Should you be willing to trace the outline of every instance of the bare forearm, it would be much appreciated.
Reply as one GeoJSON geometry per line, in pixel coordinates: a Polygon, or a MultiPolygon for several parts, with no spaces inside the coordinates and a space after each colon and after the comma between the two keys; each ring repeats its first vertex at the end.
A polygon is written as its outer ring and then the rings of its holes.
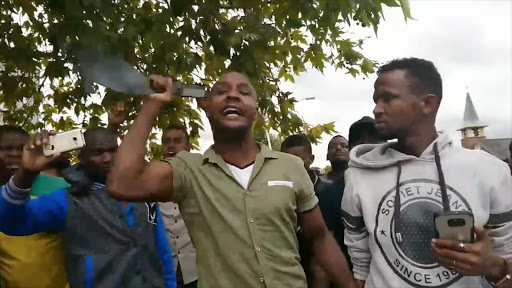
{"type": "Polygon", "coordinates": [[[339,287],[357,287],[350,271],[346,260],[337,243],[330,233],[325,233],[325,235],[313,242],[313,250],[316,260],[328,275],[331,280],[339,287]]]}
{"type": "Polygon", "coordinates": [[[157,101],[148,100],[143,106],[138,114],[138,116],[130,128],[118,150],[116,158],[109,181],[109,186],[115,190],[121,190],[126,191],[126,187],[134,188],[133,185],[139,183],[138,178],[142,173],[146,164],[145,157],[147,139],[154,124],[155,120],[159,113],[162,104],[157,101]]]}

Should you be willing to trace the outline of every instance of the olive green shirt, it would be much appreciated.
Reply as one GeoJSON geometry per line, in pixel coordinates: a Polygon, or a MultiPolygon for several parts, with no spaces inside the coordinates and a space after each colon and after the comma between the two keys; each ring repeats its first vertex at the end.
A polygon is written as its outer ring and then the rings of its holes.
{"type": "Polygon", "coordinates": [[[173,166],[173,182],[174,202],[178,203],[197,253],[197,269],[200,288],[240,287],[249,288],[255,287],[303,288],[307,286],[304,272],[300,264],[296,234],[297,226],[297,213],[308,211],[314,208],[318,202],[311,182],[301,160],[297,157],[279,152],[272,151],[264,145],[260,145],[261,152],[257,156],[249,182],[248,188],[244,189],[232,174],[224,160],[210,148],[203,155],[195,153],[181,152],[174,158],[165,160],[173,166]]]}

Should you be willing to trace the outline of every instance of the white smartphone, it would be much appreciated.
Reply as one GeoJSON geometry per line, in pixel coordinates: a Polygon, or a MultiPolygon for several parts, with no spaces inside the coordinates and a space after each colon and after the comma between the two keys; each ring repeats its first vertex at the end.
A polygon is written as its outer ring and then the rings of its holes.
{"type": "Polygon", "coordinates": [[[453,240],[465,243],[472,243],[474,240],[474,233],[473,229],[474,225],[474,218],[472,213],[468,211],[452,211],[450,212],[444,212],[436,213],[434,217],[435,221],[435,225],[439,239],[453,240]]]}
{"type": "Polygon", "coordinates": [[[75,150],[81,148],[85,146],[85,139],[83,133],[81,129],[74,130],[68,131],[61,133],[49,137],[49,143],[43,147],[43,154],[46,156],[50,156],[56,154],[75,150]]]}

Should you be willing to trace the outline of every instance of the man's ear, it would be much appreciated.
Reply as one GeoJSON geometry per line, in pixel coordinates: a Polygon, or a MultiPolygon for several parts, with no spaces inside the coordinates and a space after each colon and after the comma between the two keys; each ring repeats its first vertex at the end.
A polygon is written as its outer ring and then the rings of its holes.
{"type": "Polygon", "coordinates": [[[436,114],[439,108],[441,99],[437,96],[433,94],[427,94],[429,95],[422,96],[422,104],[421,102],[422,108],[421,106],[422,112],[426,115],[436,114]]]}
{"type": "Polygon", "coordinates": [[[205,111],[207,117],[208,116],[209,116],[208,108],[209,100],[208,96],[206,97],[196,98],[197,103],[200,108],[205,111]]]}

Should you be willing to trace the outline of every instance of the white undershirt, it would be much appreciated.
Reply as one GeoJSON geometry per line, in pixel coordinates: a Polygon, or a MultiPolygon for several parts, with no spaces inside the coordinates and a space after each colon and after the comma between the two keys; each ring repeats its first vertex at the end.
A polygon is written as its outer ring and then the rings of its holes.
{"type": "Polygon", "coordinates": [[[243,169],[241,169],[235,166],[226,163],[229,169],[232,173],[233,175],[238,181],[244,189],[247,189],[254,165],[254,164],[251,165],[243,169]]]}

